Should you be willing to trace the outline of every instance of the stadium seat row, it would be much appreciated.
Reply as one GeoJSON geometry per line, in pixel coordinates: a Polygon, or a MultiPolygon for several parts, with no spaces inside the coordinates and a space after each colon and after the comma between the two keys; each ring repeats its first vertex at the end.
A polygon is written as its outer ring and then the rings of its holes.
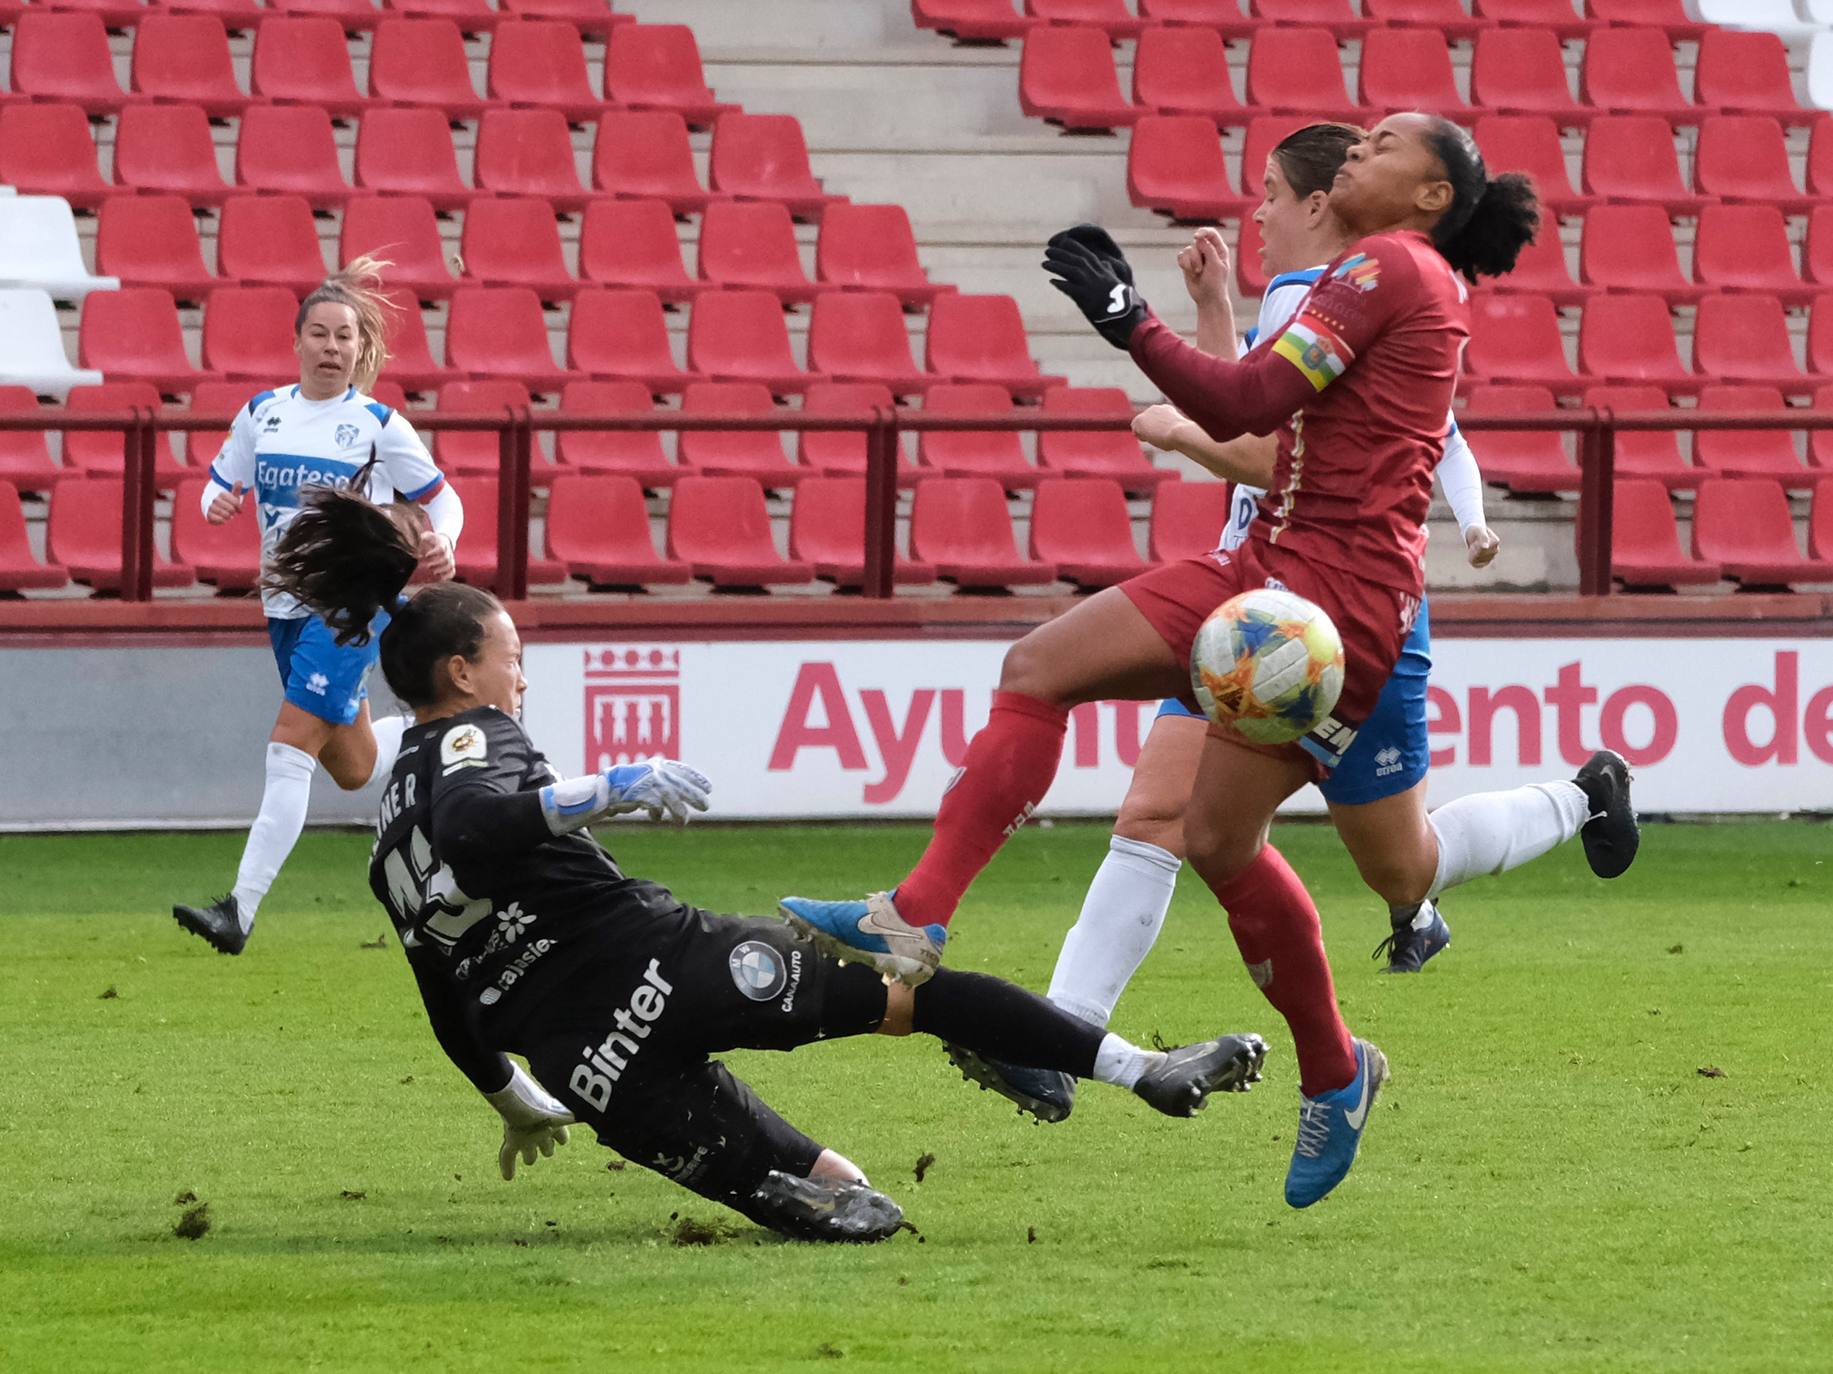
{"type": "Polygon", "coordinates": [[[25,12],[43,10],[91,13],[112,27],[125,27],[174,12],[218,15],[231,29],[257,28],[274,19],[291,16],[331,17],[349,30],[373,29],[395,16],[451,18],[469,32],[487,32],[505,20],[538,19],[568,22],[586,36],[604,38],[617,27],[632,22],[632,16],[615,12],[607,0],[506,0],[498,7],[485,0],[383,0],[380,10],[369,0],[273,0],[265,5],[258,0],[150,0],[144,5],[134,0],[37,0],[29,5],[21,0],[0,0],[0,23],[12,24],[25,12]]]}
{"type": "Polygon", "coordinates": [[[1791,588],[1794,584],[1833,582],[1833,478],[1823,478],[1816,487],[1809,521],[1808,556],[1802,557],[1784,490],[1779,483],[1757,479],[1714,478],[1701,483],[1693,508],[1689,554],[1681,549],[1675,515],[1667,489],[1658,481],[1630,478],[1615,483],[1612,514],[1612,574],[1625,587],[1677,589],[1730,579],[1748,588],[1791,588]]]}

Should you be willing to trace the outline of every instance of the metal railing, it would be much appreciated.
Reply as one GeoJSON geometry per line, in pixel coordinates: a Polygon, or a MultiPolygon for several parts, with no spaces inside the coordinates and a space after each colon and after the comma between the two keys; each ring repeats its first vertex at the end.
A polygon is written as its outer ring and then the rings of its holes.
{"type": "MultiPolygon", "coordinates": [[[[1130,430],[1128,419],[1025,411],[979,417],[929,414],[886,407],[844,414],[692,414],[663,410],[634,414],[591,414],[506,407],[501,413],[405,412],[418,431],[497,432],[499,465],[496,594],[517,601],[527,594],[534,433],[675,431],[864,432],[867,446],[863,594],[872,598],[892,597],[900,436],[908,432],[1114,432],[1130,430]]],[[[1616,435],[1622,431],[1833,430],[1833,414],[1802,410],[1737,412],[1655,411],[1622,413],[1594,408],[1522,414],[1458,415],[1459,427],[1471,433],[1569,431],[1578,433],[1580,490],[1577,545],[1581,596],[1606,596],[1611,590],[1612,517],[1616,435]]],[[[124,433],[121,597],[133,601],[152,598],[158,434],[222,430],[235,414],[137,407],[118,411],[60,412],[52,424],[42,415],[0,414],[0,431],[113,431],[124,433]]],[[[208,466],[192,464],[201,478],[208,466]]]]}

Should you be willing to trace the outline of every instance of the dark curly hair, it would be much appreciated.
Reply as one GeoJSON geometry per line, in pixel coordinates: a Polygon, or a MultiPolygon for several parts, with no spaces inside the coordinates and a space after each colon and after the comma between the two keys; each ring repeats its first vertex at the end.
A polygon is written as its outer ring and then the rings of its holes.
{"type": "Polygon", "coordinates": [[[1433,115],[1424,139],[1443,166],[1453,190],[1453,201],[1432,231],[1433,242],[1452,267],[1474,283],[1479,276],[1501,276],[1513,270],[1521,250],[1536,239],[1541,220],[1538,196],[1531,179],[1521,173],[1505,173],[1491,178],[1471,133],[1449,119],[1433,115]]]}

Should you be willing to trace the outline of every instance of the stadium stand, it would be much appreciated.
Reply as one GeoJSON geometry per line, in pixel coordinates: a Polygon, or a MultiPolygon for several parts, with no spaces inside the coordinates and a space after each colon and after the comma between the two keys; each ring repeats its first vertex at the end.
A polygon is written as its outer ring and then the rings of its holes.
{"type": "MultiPolygon", "coordinates": [[[[254,43],[250,71],[250,85],[253,98],[269,103],[318,105],[337,119],[358,115],[372,104],[374,99],[357,90],[351,55],[340,23],[328,16],[275,16],[263,21],[254,43]]],[[[384,21],[379,28],[371,53],[372,82],[376,52],[381,50],[380,28],[396,21],[384,21]]]]}
{"type": "Polygon", "coordinates": [[[98,269],[131,285],[162,287],[180,301],[197,303],[221,283],[205,264],[196,219],[189,204],[179,195],[162,195],[114,196],[105,201],[97,214],[94,247],[98,269]]]}
{"type": "Polygon", "coordinates": [[[1691,540],[1694,557],[1720,564],[1724,575],[1746,588],[1791,588],[1795,583],[1833,581],[1833,563],[1804,557],[1799,550],[1786,496],[1781,486],[1772,481],[1713,478],[1701,484],[1694,509],[1691,540]]]}
{"type": "Polygon", "coordinates": [[[918,484],[912,505],[910,540],[912,557],[935,566],[938,576],[964,590],[1010,590],[1017,587],[1048,584],[1057,580],[1055,566],[1019,555],[1012,521],[1000,483],[989,477],[937,477],[918,484]]]}
{"type": "Polygon", "coordinates": [[[132,99],[118,81],[102,16],[93,13],[65,12],[35,8],[18,16],[12,31],[11,90],[15,95],[37,101],[73,102],[91,116],[119,113],[132,99]]]}
{"type": "Polygon", "coordinates": [[[462,286],[452,295],[447,323],[446,358],[448,366],[466,374],[515,380],[536,393],[556,392],[576,374],[556,366],[538,295],[526,287],[495,288],[462,286]]]}
{"type": "Polygon", "coordinates": [[[1447,43],[1441,35],[1405,28],[1375,28],[1365,36],[1358,68],[1357,101],[1365,110],[1430,109],[1459,120],[1468,118],[1469,108],[1457,87],[1447,43]]]}
{"type": "Polygon", "coordinates": [[[770,292],[758,290],[724,290],[702,294],[693,305],[687,340],[687,368],[712,380],[761,382],[777,395],[798,395],[822,375],[802,369],[792,356],[790,339],[779,300],[770,292]]]}
{"type": "Polygon", "coordinates": [[[17,195],[0,198],[0,288],[37,288],[58,300],[79,302],[92,291],[117,289],[121,283],[116,277],[91,275],[85,264],[70,203],[60,197],[17,195]]]}
{"type": "MultiPolygon", "coordinates": [[[[496,377],[449,382],[441,386],[437,395],[437,407],[442,413],[502,415],[511,410],[526,409],[531,403],[530,390],[520,382],[496,377]]],[[[432,440],[432,450],[442,470],[449,475],[467,477],[495,475],[500,469],[499,440],[496,433],[480,431],[450,431],[437,433],[432,440]]]]}
{"type": "Polygon", "coordinates": [[[460,254],[467,284],[496,287],[527,287],[545,303],[570,300],[583,284],[567,270],[561,236],[552,205],[545,199],[521,196],[481,197],[471,203],[465,215],[460,254]]]}
{"type": "Polygon", "coordinates": [[[100,382],[103,372],[112,380],[137,379],[149,381],[165,393],[186,393],[201,381],[221,379],[198,369],[187,356],[175,302],[170,292],[154,287],[127,287],[115,292],[94,294],[85,301],[79,328],[78,355],[81,366],[97,370],[88,380],[100,382]]]}
{"type": "MultiPolygon", "coordinates": [[[[1790,431],[1773,430],[1701,430],[1694,436],[1694,460],[1711,477],[1747,477],[1768,479],[1787,489],[1811,490],[1815,475],[1802,464],[1790,431]]],[[[1787,404],[1779,388],[1750,384],[1724,384],[1702,387],[1697,404],[1701,413],[1717,411],[1787,411],[1787,404]]]]}
{"type": "Polygon", "coordinates": [[[761,588],[808,583],[814,579],[816,569],[804,560],[783,558],[777,551],[762,487],[749,477],[683,476],[675,485],[668,511],[666,553],[669,558],[689,564],[694,576],[721,588],[761,588]]]}
{"type": "Polygon", "coordinates": [[[219,271],[224,282],[246,286],[280,286],[301,297],[322,282],[327,272],[311,207],[301,196],[238,195],[226,200],[218,223],[217,252],[219,271]]]}
{"type": "MultiPolygon", "coordinates": [[[[672,484],[681,471],[665,454],[660,432],[565,430],[556,435],[556,456],[562,470],[590,476],[626,476],[647,489],[663,489],[672,484]]],[[[650,388],[641,381],[570,381],[562,391],[558,411],[618,415],[649,414],[654,403],[650,388]]],[[[556,551],[555,556],[567,561],[572,555],[556,551]]]]}
{"type": "Polygon", "coordinates": [[[446,299],[459,284],[449,267],[436,213],[428,200],[419,196],[384,196],[363,194],[351,197],[342,214],[337,249],[337,262],[346,264],[361,255],[379,256],[391,263],[386,276],[391,288],[424,301],[446,299]]]}
{"type": "Polygon", "coordinates": [[[675,111],[628,112],[610,111],[600,115],[592,158],[592,183],[595,190],[624,197],[655,198],[665,202],[676,215],[699,213],[713,200],[730,198],[707,190],[697,173],[686,121],[675,111]]]}
{"type": "MultiPolygon", "coordinates": [[[[702,430],[681,432],[676,453],[682,467],[696,474],[715,477],[747,477],[770,489],[790,489],[808,475],[785,456],[781,434],[770,430],[702,430]]],[[[682,414],[770,416],[776,408],[770,388],[761,382],[717,381],[691,383],[682,394],[682,414]]]]}
{"type": "Polygon", "coordinates": [[[479,124],[475,148],[474,177],[478,191],[546,199],[562,214],[582,210],[593,197],[579,180],[566,114],[554,109],[506,108],[495,105],[485,110],[479,124]]]}
{"type": "MultiPolygon", "coordinates": [[[[863,431],[801,431],[797,437],[797,462],[819,477],[864,476],[867,466],[867,438],[863,431]]],[[[856,414],[868,410],[893,408],[894,399],[888,387],[872,382],[827,381],[813,385],[804,396],[802,409],[805,414],[856,414]]],[[[901,452],[897,456],[897,484],[901,487],[913,486],[919,474],[905,462],[901,452]]]]}
{"type": "Polygon", "coordinates": [[[1153,25],[1140,33],[1133,65],[1132,102],[1140,111],[1166,115],[1192,115],[1207,118],[1220,127],[1245,125],[1250,113],[1236,96],[1222,34],[1212,27],[1153,25]]]}
{"type": "Polygon", "coordinates": [[[808,303],[818,294],[802,265],[791,217],[786,207],[777,202],[722,202],[709,206],[702,219],[698,252],[698,274],[702,279],[722,288],[756,288],[772,292],[785,306],[808,303]]]}
{"type": "MultiPolygon", "coordinates": [[[[1506,116],[1546,117],[1562,128],[1584,127],[1596,112],[1574,98],[1568,84],[1563,50],[1555,33],[1545,28],[1498,27],[1477,32],[1470,70],[1471,105],[1506,116]]],[[[1419,30],[1430,39],[1430,31],[1419,30]]]]}
{"type": "MultiPolygon", "coordinates": [[[[125,439],[121,432],[86,430],[65,430],[62,435],[62,457],[65,470],[87,477],[119,477],[123,472],[125,439]]],[[[66,398],[65,409],[72,414],[103,411],[122,412],[137,409],[156,410],[162,401],[157,389],[147,382],[114,381],[73,387],[66,398]]],[[[156,435],[154,480],[159,489],[171,489],[196,472],[179,463],[173,451],[170,434],[156,435]]]]}
{"type": "MultiPolygon", "coordinates": [[[[1177,470],[1155,467],[1144,457],[1138,442],[1126,431],[1044,431],[1037,436],[1037,463],[1043,475],[1112,480],[1128,495],[1148,495],[1157,490],[1162,482],[1177,480],[1177,470]]],[[[1079,415],[1131,418],[1133,406],[1122,388],[1082,388],[1063,386],[1045,392],[1042,403],[1043,415],[1079,415]]]]}
{"type": "Polygon", "coordinates": [[[916,367],[898,298],[888,292],[826,292],[813,305],[808,336],[809,367],[837,381],[881,384],[899,396],[922,395],[938,378],[916,367]]]}
{"type": "Polygon", "coordinates": [[[1121,92],[1109,36],[1104,30],[1091,26],[1039,25],[1024,37],[1019,84],[1020,104],[1023,112],[1069,131],[1110,130],[1132,124],[1141,113],[1121,92]]]}
{"type": "MultiPolygon", "coordinates": [[[[863,584],[866,517],[866,482],[863,477],[823,476],[803,481],[796,490],[789,526],[789,556],[813,564],[817,577],[841,588],[857,588],[863,584]]],[[[893,582],[906,586],[933,583],[938,576],[934,566],[898,555],[893,564],[893,582]]]]}
{"type": "MultiPolygon", "coordinates": [[[[1657,480],[1670,490],[1694,490],[1707,474],[1689,463],[1681,451],[1678,431],[1623,431],[1616,436],[1616,473],[1620,476],[1657,480]]],[[[1581,403],[1588,407],[1621,411],[1663,411],[1671,408],[1667,393],[1662,387],[1645,385],[1596,385],[1585,388],[1581,403]]]]}
{"type": "Polygon", "coordinates": [[[1047,388],[1061,383],[1064,378],[1043,374],[1029,353],[1029,344],[1016,302],[1008,296],[955,294],[940,296],[932,305],[926,337],[925,367],[930,372],[953,381],[990,381],[1006,387],[1016,399],[1038,399],[1047,388]]]}
{"type": "Polygon", "coordinates": [[[816,280],[823,285],[859,290],[892,292],[909,310],[925,306],[953,286],[931,282],[920,261],[909,217],[902,206],[836,203],[828,207],[821,222],[816,255],[816,280]]]}
{"type": "MultiPolygon", "coordinates": [[[[46,533],[49,560],[64,567],[72,580],[99,592],[119,591],[122,581],[122,522],[124,502],[123,482],[117,478],[98,478],[61,483],[51,497],[46,533]]],[[[155,587],[179,587],[189,585],[195,580],[191,568],[166,557],[156,546],[152,572],[155,587]]]]}
{"type": "Polygon", "coordinates": [[[1218,482],[1179,482],[1161,486],[1153,500],[1148,527],[1148,555],[1153,562],[1166,562],[1181,558],[1199,556],[1215,548],[1228,519],[1230,491],[1226,484],[1218,482]]]}
{"type": "MultiPolygon", "coordinates": [[[[490,586],[498,576],[499,522],[499,480],[494,474],[452,477],[452,485],[465,505],[467,530],[457,552],[457,579],[474,585],[490,586]]],[[[570,573],[565,563],[541,555],[538,544],[532,540],[528,564],[528,582],[531,587],[560,585],[568,579],[570,573]]]]}
{"type": "Polygon", "coordinates": [[[296,194],[305,198],[315,210],[341,208],[352,192],[341,171],[330,116],[323,108],[310,106],[258,104],[250,106],[243,116],[236,144],[236,185],[271,194],[296,194]]]}
{"type": "Polygon", "coordinates": [[[1715,584],[1721,580],[1721,569],[1716,562],[1682,550],[1675,512],[1665,487],[1657,481],[1633,479],[1620,480],[1614,484],[1612,515],[1613,551],[1611,570],[1614,579],[1628,588],[1675,590],[1685,587],[1715,584]]]}
{"type": "Polygon", "coordinates": [[[393,106],[426,107],[453,119],[476,119],[488,104],[475,89],[460,27],[449,19],[436,17],[386,18],[376,29],[369,62],[368,83],[371,100],[393,106]]]}
{"type": "Polygon", "coordinates": [[[98,168],[98,153],[85,112],[76,104],[8,103],[0,106],[0,178],[23,194],[32,193],[61,197],[78,209],[90,210],[121,193],[102,178],[98,168]]]}
{"type": "Polygon", "coordinates": [[[1035,492],[1029,528],[1029,551],[1031,559],[1056,566],[1060,577],[1087,589],[1111,586],[1146,570],[1148,563],[1137,554],[1125,496],[1117,483],[1104,479],[1080,481],[1055,478],[1040,481],[1035,492]]]}
{"type": "Polygon", "coordinates": [[[250,105],[250,97],[236,81],[227,36],[222,20],[212,15],[148,13],[137,25],[132,49],[130,87],[135,96],[163,102],[196,104],[213,119],[237,116],[250,105]]]}
{"type": "Polygon", "coordinates": [[[220,594],[252,592],[259,582],[260,544],[258,518],[248,508],[221,525],[211,525],[202,514],[201,495],[206,481],[193,475],[180,482],[174,495],[171,537],[174,558],[191,567],[199,581],[216,587],[220,594]]]}
{"type": "MultiPolygon", "coordinates": [[[[1027,460],[1020,434],[1010,431],[935,430],[919,432],[916,457],[921,468],[945,477],[989,477],[997,480],[1006,491],[1031,490],[1045,475],[1027,460]]],[[[924,398],[923,412],[932,415],[982,417],[1011,409],[1011,396],[995,383],[944,383],[933,386],[924,398]]]]}
{"type": "Polygon", "coordinates": [[[675,361],[661,299],[654,291],[595,289],[582,290],[573,301],[567,337],[566,355],[569,368],[594,378],[639,381],[656,394],[678,394],[685,386],[701,378],[696,371],[684,371],[675,361]]]}
{"type": "MultiPolygon", "coordinates": [[[[20,493],[39,495],[47,493],[63,478],[80,475],[60,466],[51,456],[45,430],[0,430],[0,481],[9,484],[16,499],[20,493]]],[[[42,412],[38,398],[30,387],[13,384],[0,385],[0,416],[37,416],[42,412]]]]}
{"type": "Polygon", "coordinates": [[[69,579],[67,570],[57,563],[41,563],[32,550],[19,490],[9,478],[0,478],[0,594],[14,596],[26,589],[52,589],[64,587],[69,579]]]}
{"type": "Polygon", "coordinates": [[[729,112],[721,116],[714,126],[709,162],[709,179],[712,190],[743,199],[780,200],[798,220],[818,221],[828,204],[846,198],[827,193],[811,172],[803,130],[792,116],[729,112]]]}
{"type": "MultiPolygon", "coordinates": [[[[1483,430],[1478,442],[1482,452],[1481,469],[1487,482],[1524,495],[1578,491],[1582,476],[1568,453],[1565,437],[1554,431],[1483,430]]],[[[1481,384],[1470,387],[1466,401],[1470,415],[1491,416],[1500,414],[1545,413],[1555,408],[1555,395],[1545,387],[1529,385],[1481,384]]]]}
{"type": "Polygon", "coordinates": [[[549,555],[566,566],[568,572],[596,588],[640,588],[687,583],[693,578],[692,568],[681,562],[660,557],[654,548],[642,484],[636,476],[607,473],[567,473],[554,479],[547,511],[546,536],[549,555]]]}
{"type": "Polygon", "coordinates": [[[298,364],[293,345],[293,324],[299,301],[292,291],[279,286],[223,287],[213,292],[205,312],[202,336],[202,360],[206,370],[229,380],[265,385],[297,376],[298,364]]]}
{"type": "Polygon", "coordinates": [[[605,99],[632,111],[662,110],[677,113],[693,128],[707,128],[724,113],[740,107],[717,100],[706,82],[699,48],[691,28],[687,25],[631,23],[615,27],[606,44],[603,91],[605,99]]]}
{"type": "Polygon", "coordinates": [[[168,193],[181,196],[193,206],[218,207],[233,191],[220,172],[208,118],[201,108],[192,105],[172,106],[136,105],[124,110],[114,130],[113,171],[116,185],[140,193],[168,193]]]}
{"type": "Polygon", "coordinates": [[[1659,205],[1611,205],[1596,207],[1585,216],[1580,254],[1580,277],[1584,285],[1606,291],[1656,293],[1672,306],[1695,304],[1706,288],[1687,279],[1682,271],[1673,232],[1666,212],[1659,205]]]}
{"type": "Polygon", "coordinates": [[[1203,115],[1145,115],[1137,121],[1129,146],[1127,161],[1127,191],[1132,203],[1182,221],[1211,221],[1240,215],[1250,198],[1232,190],[1214,123],[1203,115]]]}
{"type": "Polygon", "coordinates": [[[504,19],[493,32],[487,71],[486,94],[491,101],[513,106],[557,111],[570,121],[583,122],[596,116],[604,103],[591,87],[580,32],[570,24],[531,20],[504,19]]]}
{"type": "Polygon", "coordinates": [[[590,284],[650,290],[669,305],[690,302],[710,285],[687,275],[673,212],[664,201],[652,199],[594,201],[585,211],[579,232],[578,259],[580,276],[590,284]]]}

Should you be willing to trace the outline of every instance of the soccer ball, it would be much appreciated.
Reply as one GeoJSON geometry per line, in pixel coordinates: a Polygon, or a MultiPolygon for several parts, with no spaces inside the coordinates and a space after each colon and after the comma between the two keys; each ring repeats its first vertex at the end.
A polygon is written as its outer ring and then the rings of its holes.
{"type": "Polygon", "coordinates": [[[1287,591],[1262,588],[1235,595],[1212,612],[1199,630],[1192,648],[1191,674],[1194,696],[1209,719],[1252,744],[1279,744],[1298,740],[1318,725],[1334,707],[1343,685],[1344,657],[1340,636],[1329,616],[1318,605],[1287,591]]]}

